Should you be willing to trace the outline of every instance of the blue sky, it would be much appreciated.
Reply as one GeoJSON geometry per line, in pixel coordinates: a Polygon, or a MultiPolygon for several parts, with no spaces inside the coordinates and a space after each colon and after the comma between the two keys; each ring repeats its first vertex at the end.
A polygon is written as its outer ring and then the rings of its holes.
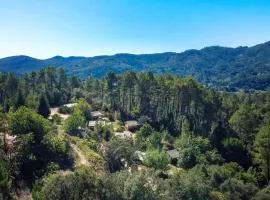
{"type": "Polygon", "coordinates": [[[270,40],[270,0],[265,0],[0,0],[0,58],[15,55],[27,55],[39,58],[48,58],[56,55],[69,56],[86,56],[105,55],[119,53],[137,53],[135,54],[162,52],[181,52],[187,49],[198,49],[212,45],[217,45],[234,47],[239,46],[250,46],[270,40]]]}

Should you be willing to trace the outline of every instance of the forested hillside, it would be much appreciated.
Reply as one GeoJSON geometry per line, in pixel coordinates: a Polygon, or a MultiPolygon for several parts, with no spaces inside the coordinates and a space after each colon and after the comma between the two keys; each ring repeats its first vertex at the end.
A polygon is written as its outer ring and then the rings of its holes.
{"type": "Polygon", "coordinates": [[[112,56],[82,57],[71,57],[65,58],[58,56],[44,60],[40,60],[24,56],[17,56],[0,59],[0,70],[9,72],[22,73],[38,70],[43,67],[61,67],[69,74],[74,74],[82,78],[91,75],[96,78],[104,77],[110,70],[119,73],[129,70],[140,72],[147,71],[151,71],[155,74],[162,74],[166,73],[184,76],[192,75],[199,82],[215,88],[234,91],[240,89],[250,90],[248,89],[265,90],[269,86],[270,78],[270,42],[269,42],[251,47],[246,47],[230,48],[215,46],[204,48],[200,50],[189,50],[182,53],[165,53],[140,55],[124,54],[117,54],[112,56]]]}
{"type": "MultiPolygon", "coordinates": [[[[153,72],[141,72],[127,71],[121,74],[110,71],[100,80],[90,75],[83,80],[79,77],[66,75],[63,69],[45,68],[38,71],[17,76],[11,73],[0,73],[0,199],[32,199],[36,200],[67,199],[77,200],[86,199],[109,200],[119,199],[140,200],[184,200],[188,199],[213,200],[234,199],[247,200],[252,199],[257,200],[270,199],[270,130],[270,91],[227,92],[205,87],[190,77],[183,78],[169,74],[154,76],[153,72]]],[[[211,51],[212,47],[202,51],[211,51]]],[[[239,51],[248,51],[241,47],[239,51]]]]}

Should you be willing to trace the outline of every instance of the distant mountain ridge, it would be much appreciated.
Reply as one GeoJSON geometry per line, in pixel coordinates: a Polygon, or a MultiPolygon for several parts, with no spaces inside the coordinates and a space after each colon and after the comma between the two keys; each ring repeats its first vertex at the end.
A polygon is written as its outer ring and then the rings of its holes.
{"type": "Polygon", "coordinates": [[[188,50],[181,53],[168,52],[166,53],[144,54],[136,55],[123,53],[110,56],[80,57],[71,56],[67,57],[56,56],[48,59],[41,60],[26,56],[14,56],[0,59],[0,71],[19,73],[23,73],[32,71],[36,71],[44,67],[52,66],[64,68],[67,73],[77,75],[84,78],[89,75],[96,77],[101,77],[111,70],[120,73],[127,70],[142,71],[152,71],[156,74],[170,73],[185,76],[192,75],[200,82],[209,86],[223,89],[226,88],[230,90],[241,89],[255,89],[264,90],[270,87],[270,42],[266,42],[252,47],[242,47],[232,48],[216,46],[207,47],[200,50],[188,50]]]}

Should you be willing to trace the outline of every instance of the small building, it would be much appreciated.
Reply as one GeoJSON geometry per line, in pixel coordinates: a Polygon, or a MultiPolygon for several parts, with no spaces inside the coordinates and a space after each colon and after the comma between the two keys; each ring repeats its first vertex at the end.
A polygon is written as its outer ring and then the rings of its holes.
{"type": "Polygon", "coordinates": [[[174,149],[175,150],[168,150],[167,152],[171,159],[171,163],[175,165],[176,165],[178,160],[180,156],[179,151],[178,151],[174,149]]]}
{"type": "Polygon", "coordinates": [[[89,121],[88,123],[88,127],[92,128],[95,127],[96,123],[96,121],[89,121]]]}
{"type": "Polygon", "coordinates": [[[93,120],[88,122],[88,126],[89,128],[93,128],[97,125],[105,126],[106,125],[111,125],[111,122],[106,121],[102,120],[95,120],[97,121],[93,120]]]}
{"type": "Polygon", "coordinates": [[[109,118],[105,117],[102,117],[101,120],[103,121],[110,122],[109,118]]]}
{"type": "Polygon", "coordinates": [[[129,120],[131,121],[126,121],[125,123],[125,127],[130,131],[136,131],[141,126],[139,122],[135,120],[129,120]]]}
{"type": "Polygon", "coordinates": [[[145,157],[146,153],[141,151],[135,151],[135,155],[137,156],[140,161],[143,161],[145,157]]]}
{"type": "Polygon", "coordinates": [[[91,114],[92,119],[98,119],[102,117],[103,117],[103,113],[99,111],[92,111],[91,114]]]}
{"type": "Polygon", "coordinates": [[[76,103],[70,103],[68,104],[64,104],[63,106],[68,108],[72,108],[78,104],[76,103]]]}
{"type": "Polygon", "coordinates": [[[117,136],[123,139],[132,139],[133,137],[133,133],[129,131],[124,131],[122,132],[115,132],[115,136],[117,136]]]}

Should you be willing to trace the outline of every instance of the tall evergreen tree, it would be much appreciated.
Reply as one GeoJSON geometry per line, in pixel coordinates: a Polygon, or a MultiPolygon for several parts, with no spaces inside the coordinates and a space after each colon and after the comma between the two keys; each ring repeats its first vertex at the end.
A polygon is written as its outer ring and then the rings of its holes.
{"type": "Polygon", "coordinates": [[[106,82],[106,89],[108,97],[108,103],[110,108],[112,109],[116,109],[117,106],[116,99],[117,98],[116,89],[118,85],[117,86],[117,81],[118,81],[117,77],[115,73],[111,71],[112,72],[109,72],[105,78],[106,82]]]}
{"type": "Polygon", "coordinates": [[[270,125],[268,124],[261,127],[258,134],[257,135],[255,141],[255,149],[257,153],[257,158],[264,173],[267,181],[269,184],[270,178],[270,125]]]}
{"type": "Polygon", "coordinates": [[[43,116],[46,117],[48,117],[50,114],[50,107],[47,99],[45,95],[41,95],[39,102],[38,109],[38,113],[43,116]]]}
{"type": "Polygon", "coordinates": [[[21,106],[25,105],[25,98],[21,90],[19,90],[16,97],[14,104],[14,107],[17,109],[21,106]]]}
{"type": "Polygon", "coordinates": [[[245,104],[240,104],[240,106],[238,110],[232,115],[229,121],[235,131],[237,131],[240,137],[246,145],[247,144],[251,144],[251,143],[255,137],[256,131],[257,127],[258,129],[259,121],[259,117],[255,110],[251,105],[245,104]]]}

